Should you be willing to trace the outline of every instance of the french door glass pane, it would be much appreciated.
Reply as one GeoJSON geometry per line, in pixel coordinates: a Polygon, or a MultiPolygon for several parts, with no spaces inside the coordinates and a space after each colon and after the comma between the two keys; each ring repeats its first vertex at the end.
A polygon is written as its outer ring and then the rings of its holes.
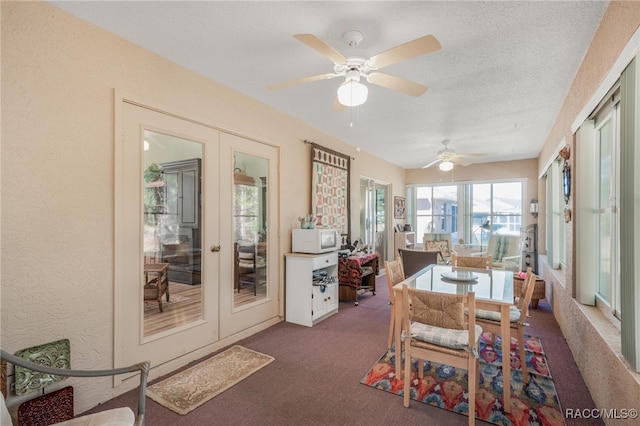
{"type": "Polygon", "coordinates": [[[387,207],[386,203],[387,197],[387,190],[386,186],[376,184],[376,188],[375,192],[376,196],[375,207],[375,251],[380,257],[381,261],[387,259],[386,248],[387,247],[386,240],[386,217],[387,207]]]}
{"type": "Polygon", "coordinates": [[[267,279],[269,275],[267,269],[267,212],[266,208],[268,183],[267,181],[268,161],[264,158],[236,151],[234,155],[234,181],[233,204],[234,254],[234,306],[240,306],[255,302],[267,297],[267,279]]]}
{"type": "Polygon", "coordinates": [[[374,239],[373,216],[374,207],[373,188],[374,182],[368,179],[362,178],[360,180],[360,196],[363,201],[360,212],[361,237],[363,244],[368,246],[372,245],[374,239]]]}
{"type": "Polygon", "coordinates": [[[166,134],[145,130],[143,145],[143,207],[144,305],[144,335],[148,336],[200,319],[202,314],[201,295],[201,207],[200,196],[202,145],[197,142],[166,134]]]}

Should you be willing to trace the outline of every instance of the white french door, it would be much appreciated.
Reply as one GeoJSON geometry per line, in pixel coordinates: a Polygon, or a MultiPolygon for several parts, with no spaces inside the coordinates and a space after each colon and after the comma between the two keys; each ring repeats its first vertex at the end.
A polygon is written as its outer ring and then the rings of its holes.
{"type": "Polygon", "coordinates": [[[220,175],[234,180],[233,185],[223,185],[220,197],[221,278],[220,285],[220,337],[224,338],[278,318],[280,308],[279,267],[278,258],[275,254],[279,252],[278,199],[278,148],[228,133],[220,132],[220,175]],[[238,257],[243,255],[255,256],[248,262],[248,268],[241,268],[238,257]],[[250,248],[250,252],[236,253],[239,246],[250,248]]]}
{"type": "Polygon", "coordinates": [[[120,99],[117,110],[116,131],[123,135],[116,145],[115,156],[114,348],[114,365],[126,365],[149,359],[152,366],[167,370],[185,363],[181,356],[201,350],[216,349],[278,322],[282,308],[279,270],[279,151],[277,147],[251,140],[126,99],[120,99]],[[161,295],[160,302],[148,293],[148,283],[154,284],[154,274],[145,271],[167,270],[170,293],[161,295]],[[253,247],[256,258],[249,272],[238,267],[238,248],[242,244],[253,247]],[[239,278],[251,285],[240,285],[239,278]]]}
{"type": "Polygon", "coordinates": [[[114,365],[125,365],[149,359],[152,366],[160,365],[219,340],[219,252],[211,251],[211,246],[220,246],[219,217],[219,131],[187,120],[123,101],[121,105],[122,119],[122,138],[116,146],[115,252],[114,349],[114,365]],[[164,308],[161,313],[158,302],[149,301],[144,284],[149,281],[144,272],[144,264],[169,265],[167,269],[170,285],[188,289],[195,310],[188,321],[177,321],[174,326],[150,333],[144,317],[153,309],[159,321],[166,321],[171,313],[170,305],[176,302],[177,294],[162,297],[164,308]],[[185,164],[198,164],[201,176],[197,176],[198,167],[181,167],[185,164]],[[147,178],[156,170],[160,170],[159,177],[147,178]]]}

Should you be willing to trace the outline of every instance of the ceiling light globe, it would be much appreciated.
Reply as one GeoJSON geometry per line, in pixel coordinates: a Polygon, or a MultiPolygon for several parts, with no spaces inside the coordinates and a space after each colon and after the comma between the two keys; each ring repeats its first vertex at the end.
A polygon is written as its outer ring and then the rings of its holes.
{"type": "Polygon", "coordinates": [[[363,84],[353,80],[349,80],[341,84],[337,92],[338,101],[343,105],[350,107],[359,106],[366,102],[368,94],[368,88],[363,84]]]}
{"type": "Polygon", "coordinates": [[[453,169],[453,163],[449,161],[444,161],[440,163],[439,168],[442,171],[449,171],[453,169]]]}

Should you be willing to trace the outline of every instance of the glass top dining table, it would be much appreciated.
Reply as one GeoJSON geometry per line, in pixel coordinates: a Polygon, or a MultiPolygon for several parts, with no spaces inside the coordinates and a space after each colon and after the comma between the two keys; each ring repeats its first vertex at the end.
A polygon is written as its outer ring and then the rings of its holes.
{"type": "MultiPolygon", "coordinates": [[[[438,264],[428,266],[397,284],[393,286],[395,297],[395,348],[401,348],[403,302],[402,289],[405,284],[410,288],[441,293],[458,294],[465,294],[471,291],[475,292],[476,308],[496,311],[500,313],[501,336],[510,336],[509,308],[514,304],[513,272],[508,270],[463,268],[446,265],[438,264]]],[[[511,373],[510,356],[502,356],[502,362],[504,407],[506,412],[511,412],[511,373]]],[[[395,356],[396,372],[402,372],[402,356],[395,356]]],[[[502,341],[510,342],[510,338],[503,338],[502,341]]]]}

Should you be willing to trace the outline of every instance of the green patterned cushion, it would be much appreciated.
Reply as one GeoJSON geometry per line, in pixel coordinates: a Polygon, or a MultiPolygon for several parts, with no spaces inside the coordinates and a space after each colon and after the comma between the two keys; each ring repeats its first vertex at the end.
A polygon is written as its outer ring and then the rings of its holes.
{"type": "MultiPolygon", "coordinates": [[[[71,368],[70,355],[70,342],[68,338],[56,341],[23,349],[16,352],[15,355],[32,362],[47,366],[69,369],[71,368]]],[[[16,395],[23,395],[67,379],[67,377],[54,375],[38,372],[16,365],[14,369],[15,375],[15,391],[16,395]]]]}
{"type": "Polygon", "coordinates": [[[503,257],[508,253],[509,247],[510,242],[508,237],[503,235],[495,235],[496,241],[495,250],[493,254],[492,254],[494,262],[502,262],[503,257]]]}

